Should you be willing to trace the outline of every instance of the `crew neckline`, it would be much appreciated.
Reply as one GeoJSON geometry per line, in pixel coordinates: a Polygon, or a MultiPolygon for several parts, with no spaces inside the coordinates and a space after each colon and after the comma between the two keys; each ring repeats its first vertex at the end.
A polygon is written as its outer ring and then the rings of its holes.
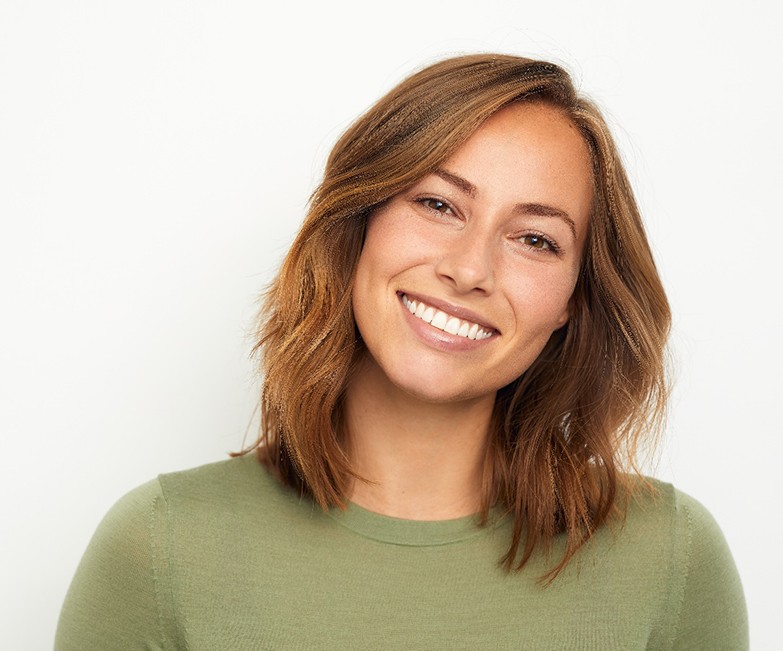
{"type": "Polygon", "coordinates": [[[345,510],[334,508],[328,512],[329,516],[339,524],[364,537],[383,543],[407,546],[436,546],[456,543],[487,534],[491,530],[496,527],[503,518],[501,509],[495,508],[491,509],[486,527],[480,527],[478,523],[479,515],[475,514],[453,519],[432,521],[403,519],[373,512],[350,502],[345,510]]]}

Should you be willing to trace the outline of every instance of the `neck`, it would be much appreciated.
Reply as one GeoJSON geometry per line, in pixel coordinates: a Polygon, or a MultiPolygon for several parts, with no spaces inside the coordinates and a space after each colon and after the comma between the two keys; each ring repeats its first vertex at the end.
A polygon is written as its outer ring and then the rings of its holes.
{"type": "Polygon", "coordinates": [[[349,455],[354,469],[361,479],[354,482],[350,496],[351,501],[366,509],[394,517],[421,520],[439,520],[456,518],[476,513],[480,508],[487,435],[494,405],[494,395],[450,403],[435,403],[423,401],[402,391],[391,383],[374,363],[366,363],[347,389],[345,403],[349,455]]]}

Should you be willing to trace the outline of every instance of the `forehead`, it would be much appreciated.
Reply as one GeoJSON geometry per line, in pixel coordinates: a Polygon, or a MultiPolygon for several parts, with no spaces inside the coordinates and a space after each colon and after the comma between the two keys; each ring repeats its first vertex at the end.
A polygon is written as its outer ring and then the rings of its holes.
{"type": "Polygon", "coordinates": [[[564,166],[569,163],[573,172],[592,177],[591,155],[585,137],[563,109],[541,102],[517,102],[501,109],[482,124],[453,155],[452,159],[460,159],[485,153],[489,155],[502,155],[518,164],[533,162],[541,164],[564,166]]]}
{"type": "Polygon", "coordinates": [[[585,225],[592,209],[594,188],[592,159],[589,148],[581,131],[562,110],[542,102],[520,102],[501,109],[474,132],[468,140],[441,166],[474,184],[476,199],[496,207],[524,202],[550,205],[568,213],[577,224],[585,225]]]}

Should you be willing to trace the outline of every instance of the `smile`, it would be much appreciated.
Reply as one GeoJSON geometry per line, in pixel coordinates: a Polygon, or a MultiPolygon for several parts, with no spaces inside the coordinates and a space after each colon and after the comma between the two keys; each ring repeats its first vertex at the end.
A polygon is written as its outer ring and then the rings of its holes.
{"type": "Polygon", "coordinates": [[[494,331],[485,329],[477,324],[456,317],[426,304],[421,301],[413,300],[402,294],[401,298],[402,302],[412,315],[434,327],[450,334],[473,340],[482,340],[491,337],[494,331]]]}

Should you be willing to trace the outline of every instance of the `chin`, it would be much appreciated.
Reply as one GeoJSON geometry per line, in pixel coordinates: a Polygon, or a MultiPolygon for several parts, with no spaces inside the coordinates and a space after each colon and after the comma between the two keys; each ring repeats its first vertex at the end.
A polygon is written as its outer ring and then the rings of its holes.
{"type": "MultiPolygon", "coordinates": [[[[438,392],[429,390],[408,389],[401,387],[399,388],[410,397],[424,403],[435,404],[452,404],[475,401],[482,398],[486,398],[488,394],[478,394],[468,391],[447,393],[442,391],[438,392]]],[[[495,392],[490,392],[494,399],[495,392]]]]}
{"type": "Polygon", "coordinates": [[[407,396],[424,403],[439,404],[470,402],[488,398],[494,399],[497,390],[492,387],[478,387],[475,382],[468,379],[460,381],[449,377],[450,381],[434,380],[438,376],[443,377],[444,373],[413,375],[408,368],[405,373],[395,374],[387,374],[387,378],[396,389],[407,396]]]}

